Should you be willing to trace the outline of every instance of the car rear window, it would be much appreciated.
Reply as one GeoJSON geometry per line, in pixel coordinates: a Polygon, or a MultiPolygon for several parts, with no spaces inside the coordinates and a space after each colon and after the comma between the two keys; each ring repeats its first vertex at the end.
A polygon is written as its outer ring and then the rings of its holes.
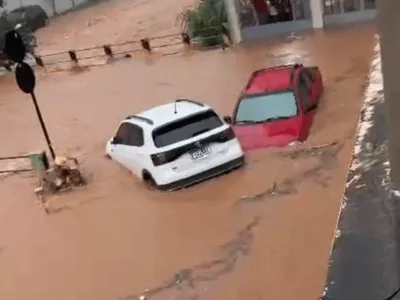
{"type": "Polygon", "coordinates": [[[155,145],[158,148],[167,146],[185,140],[214,129],[219,127],[223,125],[222,121],[216,113],[212,110],[208,110],[208,111],[197,114],[166,125],[156,129],[153,132],[153,137],[155,145]]]}

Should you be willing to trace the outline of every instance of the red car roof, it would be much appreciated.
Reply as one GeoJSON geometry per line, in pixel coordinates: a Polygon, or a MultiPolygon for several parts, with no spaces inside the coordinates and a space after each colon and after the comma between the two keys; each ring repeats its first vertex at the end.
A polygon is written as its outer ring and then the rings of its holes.
{"type": "Polygon", "coordinates": [[[294,66],[282,66],[284,67],[273,68],[257,71],[253,73],[245,90],[245,94],[256,94],[270,92],[279,91],[292,88],[292,73],[294,69],[294,66]]]}

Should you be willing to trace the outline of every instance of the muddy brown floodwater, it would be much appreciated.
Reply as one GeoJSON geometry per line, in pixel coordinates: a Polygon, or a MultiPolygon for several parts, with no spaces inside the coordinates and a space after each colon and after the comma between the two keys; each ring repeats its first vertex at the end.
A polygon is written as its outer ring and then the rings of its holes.
{"type": "MultiPolygon", "coordinates": [[[[348,29],[340,29],[245,46],[227,51],[217,50],[191,55],[178,55],[144,60],[135,58],[88,70],[79,74],[62,72],[40,76],[37,93],[56,151],[78,156],[83,162],[84,169],[90,176],[90,185],[83,189],[50,199],[53,214],[48,215],[36,204],[33,192],[36,180],[28,174],[0,179],[0,298],[10,300],[34,299],[47,300],[103,300],[132,299],[145,294],[148,299],[263,299],[302,300],[317,299],[323,288],[331,244],[351,152],[365,79],[368,71],[374,43],[374,27],[365,25],[348,29]],[[138,180],[111,161],[103,157],[105,141],[114,133],[119,121],[127,115],[149,107],[183,97],[198,99],[212,105],[221,114],[229,114],[240,90],[254,69],[295,61],[320,66],[327,88],[306,146],[318,146],[337,141],[335,145],[308,150],[290,151],[265,150],[249,153],[247,167],[174,194],[147,190],[138,180]]],[[[17,90],[11,76],[0,78],[0,135],[2,140],[0,157],[46,149],[31,100],[17,90]]],[[[62,28],[72,36],[80,15],[89,14],[85,11],[65,17],[75,19],[71,24],[61,18],[42,32],[43,44],[56,43],[55,28],[62,28]]],[[[90,38],[77,38],[73,42],[85,44],[90,38]]],[[[103,43],[98,36],[92,43],[103,43]]]]}

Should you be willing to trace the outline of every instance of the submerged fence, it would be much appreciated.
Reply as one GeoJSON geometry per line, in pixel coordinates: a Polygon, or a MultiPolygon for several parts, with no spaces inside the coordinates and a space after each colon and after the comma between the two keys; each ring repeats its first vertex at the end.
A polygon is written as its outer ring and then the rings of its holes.
{"type": "Polygon", "coordinates": [[[35,54],[33,57],[36,65],[43,67],[53,65],[69,63],[78,64],[82,61],[104,58],[110,59],[115,58],[130,58],[134,53],[143,52],[152,53],[162,48],[170,48],[173,52],[161,53],[161,55],[170,55],[179,53],[191,48],[196,49],[207,49],[219,47],[223,49],[228,47],[232,44],[229,30],[224,26],[220,27],[212,27],[206,28],[191,35],[185,32],[148,38],[144,38],[137,40],[133,40],[117,43],[91,47],[86,48],[70,49],[66,51],[44,54],[35,54]]]}
{"type": "Polygon", "coordinates": [[[4,157],[0,157],[0,178],[5,175],[27,172],[42,170],[48,169],[49,163],[45,152],[43,151],[39,153],[33,153],[25,155],[9,156],[4,157]]]}

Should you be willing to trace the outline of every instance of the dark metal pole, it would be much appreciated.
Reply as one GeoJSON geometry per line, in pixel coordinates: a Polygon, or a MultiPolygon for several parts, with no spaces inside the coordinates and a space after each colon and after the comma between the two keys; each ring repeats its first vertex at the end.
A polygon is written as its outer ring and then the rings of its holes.
{"type": "Polygon", "coordinates": [[[399,82],[400,62],[399,56],[400,52],[400,20],[399,16],[400,8],[400,0],[377,0],[378,6],[378,26],[380,37],[382,71],[384,84],[384,91],[386,114],[386,119],[389,141],[389,155],[391,167],[391,177],[394,187],[400,191],[400,101],[400,86],[399,82]]]}
{"type": "Polygon", "coordinates": [[[44,122],[42,117],[41,112],[37,103],[36,97],[34,92],[33,92],[29,95],[31,95],[33,103],[34,103],[35,109],[41,125],[44,135],[46,139],[47,145],[49,149],[51,156],[54,162],[56,156],[53,148],[44,122]]]}

